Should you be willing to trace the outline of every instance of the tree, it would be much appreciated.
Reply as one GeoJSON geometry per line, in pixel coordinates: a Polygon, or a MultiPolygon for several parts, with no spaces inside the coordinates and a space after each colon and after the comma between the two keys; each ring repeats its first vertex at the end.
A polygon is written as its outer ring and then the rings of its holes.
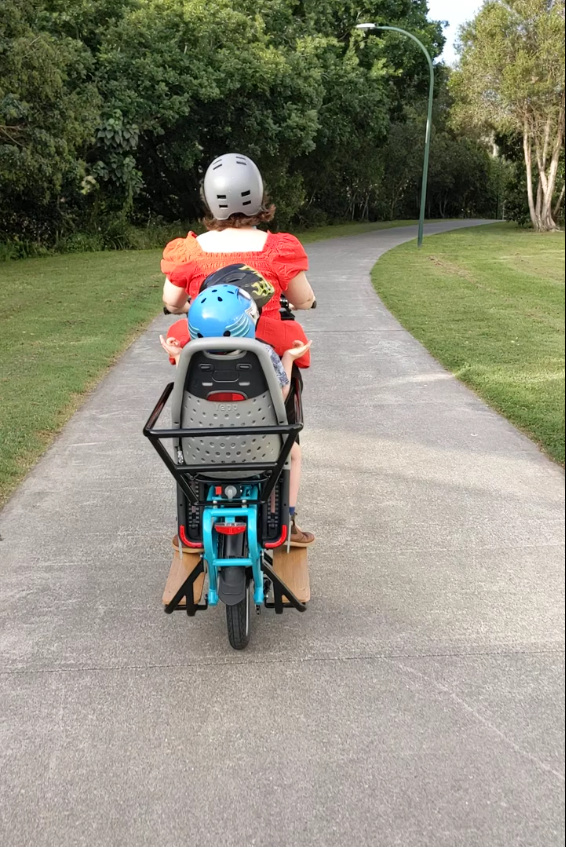
{"type": "MultiPolygon", "coordinates": [[[[101,190],[118,201],[128,202],[134,196],[136,214],[155,213],[168,218],[195,218],[200,213],[199,184],[205,164],[226,149],[238,149],[257,159],[273,189],[284,188],[283,203],[297,194],[299,206],[302,199],[288,173],[292,158],[313,149],[322,91],[318,40],[302,36],[289,45],[278,43],[259,13],[250,14],[253,4],[228,0],[150,0],[132,6],[104,37],[99,51],[97,81],[105,103],[97,144],[88,157],[101,190]]],[[[289,6],[287,0],[276,0],[270,6],[289,6]]]]}
{"type": "Polygon", "coordinates": [[[533,225],[538,232],[557,229],[556,219],[564,195],[557,191],[565,131],[565,54],[564,43],[565,13],[564,0],[489,0],[472,23],[463,28],[461,35],[461,65],[452,78],[452,92],[455,98],[454,121],[460,127],[470,126],[488,133],[516,133],[521,135],[526,176],[528,204],[533,225]]]}
{"type": "Polygon", "coordinates": [[[85,144],[92,141],[98,119],[99,102],[96,90],[84,78],[88,70],[89,58],[81,43],[66,37],[55,38],[41,24],[42,4],[34,0],[3,0],[0,33],[0,228],[31,240],[44,238],[62,218],[63,190],[68,186],[78,191],[85,174],[82,156],[85,144]]]}
{"type": "MultiPolygon", "coordinates": [[[[429,71],[420,50],[410,40],[394,33],[367,36],[354,29],[361,19],[397,24],[419,35],[435,57],[442,53],[442,26],[428,20],[426,0],[72,0],[1,0],[0,40],[0,227],[6,235],[51,245],[60,232],[87,231],[97,244],[124,245],[131,233],[131,222],[195,220],[203,213],[198,190],[207,164],[218,154],[234,148],[257,159],[278,209],[277,225],[385,217],[416,213],[422,170],[423,116],[410,117],[411,104],[425,104],[429,71]]],[[[444,115],[436,124],[437,168],[432,164],[431,213],[454,214],[479,208],[478,185],[485,185],[485,153],[446,132],[444,115]]],[[[438,66],[437,80],[444,80],[443,66],[438,66]]]]}
{"type": "MultiPolygon", "coordinates": [[[[320,118],[315,150],[297,165],[304,175],[307,198],[306,208],[300,211],[306,220],[317,220],[321,212],[329,219],[354,219],[363,220],[389,216],[389,209],[383,201],[387,188],[384,169],[399,183],[399,175],[384,155],[391,123],[401,118],[407,104],[414,101],[426,103],[429,80],[428,66],[418,46],[404,36],[394,33],[365,34],[354,29],[361,20],[372,20],[398,24],[419,35],[434,57],[442,52],[444,42],[440,25],[427,21],[427,8],[423,2],[409,3],[404,0],[355,0],[340,3],[305,0],[302,14],[315,16],[316,24],[328,39],[323,58],[324,99],[319,111],[320,118]]],[[[423,126],[417,149],[422,150],[425,131],[423,126]]],[[[403,138],[401,155],[410,144],[403,138]]],[[[422,153],[417,167],[422,178],[422,153]]]]}

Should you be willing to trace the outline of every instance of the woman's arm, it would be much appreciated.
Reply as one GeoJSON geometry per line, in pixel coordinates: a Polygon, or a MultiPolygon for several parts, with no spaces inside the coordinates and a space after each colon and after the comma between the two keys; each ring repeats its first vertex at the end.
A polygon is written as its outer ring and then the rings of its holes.
{"type": "Polygon", "coordinates": [[[173,284],[167,279],[164,286],[163,295],[163,302],[165,306],[171,314],[187,314],[189,309],[188,298],[186,290],[173,284]]]}
{"type": "Polygon", "coordinates": [[[311,308],[316,298],[305,272],[301,272],[290,282],[285,294],[295,310],[307,310],[311,308]]]}

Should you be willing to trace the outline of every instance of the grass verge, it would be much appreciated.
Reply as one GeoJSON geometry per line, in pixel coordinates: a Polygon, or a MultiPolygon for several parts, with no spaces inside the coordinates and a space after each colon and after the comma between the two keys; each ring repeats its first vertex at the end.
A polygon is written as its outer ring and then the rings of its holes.
{"type": "Polygon", "coordinates": [[[137,334],[158,311],[162,277],[159,271],[159,252],[145,252],[82,254],[12,262],[0,266],[0,507],[80,404],[81,400],[137,334]]]}
{"type": "Polygon", "coordinates": [[[375,268],[373,276],[375,288],[387,306],[406,328],[446,367],[496,409],[535,440],[555,460],[564,463],[565,359],[564,336],[564,234],[535,234],[509,224],[498,224],[428,238],[422,250],[417,252],[414,244],[405,245],[387,254],[375,268]]]}

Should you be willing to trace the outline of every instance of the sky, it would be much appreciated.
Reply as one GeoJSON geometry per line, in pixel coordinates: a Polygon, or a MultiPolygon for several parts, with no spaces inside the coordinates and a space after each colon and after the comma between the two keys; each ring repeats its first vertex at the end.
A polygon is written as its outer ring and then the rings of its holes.
{"type": "Polygon", "coordinates": [[[454,50],[454,44],[457,39],[459,27],[462,24],[472,19],[483,4],[483,0],[428,0],[428,4],[430,9],[429,17],[434,20],[446,20],[450,22],[450,28],[445,31],[448,41],[443,58],[450,64],[456,60],[456,54],[454,50]]]}

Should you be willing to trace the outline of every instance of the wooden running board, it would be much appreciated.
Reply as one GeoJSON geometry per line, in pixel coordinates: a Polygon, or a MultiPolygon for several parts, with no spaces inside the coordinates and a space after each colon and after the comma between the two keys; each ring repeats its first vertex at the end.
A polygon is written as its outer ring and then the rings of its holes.
{"type": "Polygon", "coordinates": [[[303,603],[307,603],[311,600],[310,579],[308,565],[308,550],[305,548],[292,548],[288,553],[286,547],[275,549],[273,558],[274,564],[274,570],[277,575],[293,592],[299,601],[303,603]]]}
{"type": "MultiPolygon", "coordinates": [[[[274,571],[279,577],[293,592],[300,602],[307,603],[311,600],[310,579],[308,567],[308,550],[304,548],[292,548],[289,553],[285,547],[274,550],[274,571]]],[[[173,543],[174,555],[173,560],[163,596],[163,604],[168,605],[191,573],[198,565],[200,560],[200,553],[190,553],[184,547],[182,560],[176,543],[173,543]]],[[[197,605],[201,602],[206,575],[202,574],[196,581],[194,585],[194,600],[197,605]]],[[[180,607],[185,607],[187,602],[183,601],[180,607]]]]}
{"type": "MultiPolygon", "coordinates": [[[[183,555],[182,560],[177,545],[173,543],[174,555],[172,564],[163,597],[163,604],[167,605],[172,601],[176,594],[192,572],[198,565],[200,561],[200,553],[195,554],[187,552],[186,548],[183,549],[183,555]]],[[[201,574],[194,584],[194,599],[196,605],[200,604],[204,587],[205,575],[201,574]]],[[[180,608],[186,608],[186,602],[184,599],[180,605],[180,608]]]]}

